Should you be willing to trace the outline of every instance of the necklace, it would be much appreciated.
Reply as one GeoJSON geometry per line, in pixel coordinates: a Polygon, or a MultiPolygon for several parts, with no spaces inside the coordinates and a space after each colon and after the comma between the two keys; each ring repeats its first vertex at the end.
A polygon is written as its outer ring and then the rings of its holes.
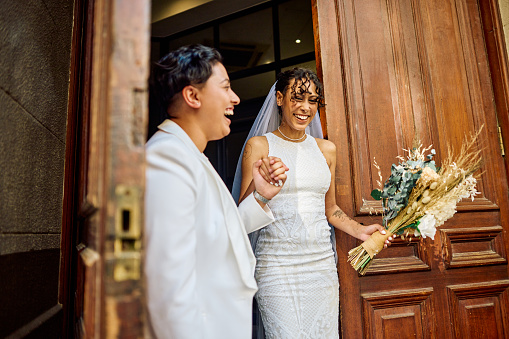
{"type": "Polygon", "coordinates": [[[283,136],[287,139],[291,141],[299,141],[303,139],[306,135],[306,133],[304,133],[302,137],[295,139],[290,138],[288,137],[281,131],[279,126],[278,125],[278,130],[281,134],[283,136]]]}

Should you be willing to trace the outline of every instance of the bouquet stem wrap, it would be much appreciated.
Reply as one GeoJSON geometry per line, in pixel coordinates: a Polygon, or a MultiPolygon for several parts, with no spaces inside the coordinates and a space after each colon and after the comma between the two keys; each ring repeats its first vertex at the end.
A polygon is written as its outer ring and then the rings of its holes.
{"type": "Polygon", "coordinates": [[[385,241],[393,234],[387,230],[385,235],[376,230],[366,241],[365,241],[360,245],[349,251],[348,254],[349,255],[348,260],[354,268],[356,270],[362,275],[364,274],[369,267],[375,255],[379,253],[384,247],[385,241]]]}
{"type": "Polygon", "coordinates": [[[371,259],[383,249],[386,240],[391,236],[392,236],[392,233],[388,232],[387,231],[385,235],[376,230],[366,241],[364,241],[361,245],[368,254],[369,255],[371,259]]]}

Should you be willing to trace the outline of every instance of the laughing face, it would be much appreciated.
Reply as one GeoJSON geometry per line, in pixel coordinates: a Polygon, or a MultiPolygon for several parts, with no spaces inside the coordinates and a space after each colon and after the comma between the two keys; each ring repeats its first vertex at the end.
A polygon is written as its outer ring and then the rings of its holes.
{"type": "Polygon", "coordinates": [[[293,87],[295,80],[292,79],[284,95],[279,90],[276,95],[277,103],[281,108],[282,116],[281,127],[289,128],[290,130],[299,131],[304,131],[316,114],[318,107],[319,96],[316,92],[316,85],[310,80],[304,82],[298,81],[295,87],[293,87]]]}
{"type": "Polygon", "coordinates": [[[220,139],[226,136],[230,133],[230,125],[231,121],[228,117],[234,115],[234,106],[240,102],[239,97],[231,90],[230,81],[226,69],[221,63],[217,63],[213,66],[211,75],[201,90],[202,94],[202,108],[199,121],[205,132],[207,141],[216,140],[220,139]]]}

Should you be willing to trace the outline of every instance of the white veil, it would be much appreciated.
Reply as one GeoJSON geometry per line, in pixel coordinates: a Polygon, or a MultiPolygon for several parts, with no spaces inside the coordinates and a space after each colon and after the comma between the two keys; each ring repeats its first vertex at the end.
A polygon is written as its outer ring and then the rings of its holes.
{"type": "MultiPolygon", "coordinates": [[[[276,83],[273,84],[261,108],[245,141],[237,164],[232,190],[232,195],[236,202],[239,200],[242,175],[241,165],[242,163],[242,157],[247,140],[254,136],[261,136],[277,129],[280,124],[280,116],[276,100],[276,91],[275,89],[276,83]]],[[[316,138],[323,138],[319,113],[317,112],[314,118],[306,129],[306,133],[316,138]]],[[[255,314],[255,325],[257,329],[256,339],[264,339],[263,323],[262,325],[260,312],[256,309],[255,314]]],[[[259,233],[259,230],[249,234],[249,238],[254,253],[259,233]]],[[[331,242],[334,253],[336,263],[337,265],[337,257],[334,227],[331,226],[331,242]]]]}

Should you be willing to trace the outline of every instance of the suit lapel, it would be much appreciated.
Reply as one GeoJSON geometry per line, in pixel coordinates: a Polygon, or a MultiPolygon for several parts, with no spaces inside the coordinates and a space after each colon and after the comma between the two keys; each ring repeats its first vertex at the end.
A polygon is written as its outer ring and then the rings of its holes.
{"type": "Polygon", "coordinates": [[[216,185],[224,215],[225,225],[240,273],[243,281],[247,287],[255,289],[257,288],[253,270],[256,262],[243,224],[234,200],[224,183],[206,156],[198,150],[196,146],[182,128],[174,122],[170,120],[166,120],[158,127],[164,131],[170,133],[178,137],[203,164],[212,182],[216,185]]]}
{"type": "Polygon", "coordinates": [[[256,289],[257,287],[253,275],[253,269],[255,265],[255,258],[251,251],[251,246],[247,237],[245,228],[243,224],[232,196],[227,189],[222,180],[208,160],[202,162],[204,162],[209,174],[217,186],[225,219],[225,224],[230,240],[233,251],[238,264],[242,279],[248,287],[256,289]]]}

